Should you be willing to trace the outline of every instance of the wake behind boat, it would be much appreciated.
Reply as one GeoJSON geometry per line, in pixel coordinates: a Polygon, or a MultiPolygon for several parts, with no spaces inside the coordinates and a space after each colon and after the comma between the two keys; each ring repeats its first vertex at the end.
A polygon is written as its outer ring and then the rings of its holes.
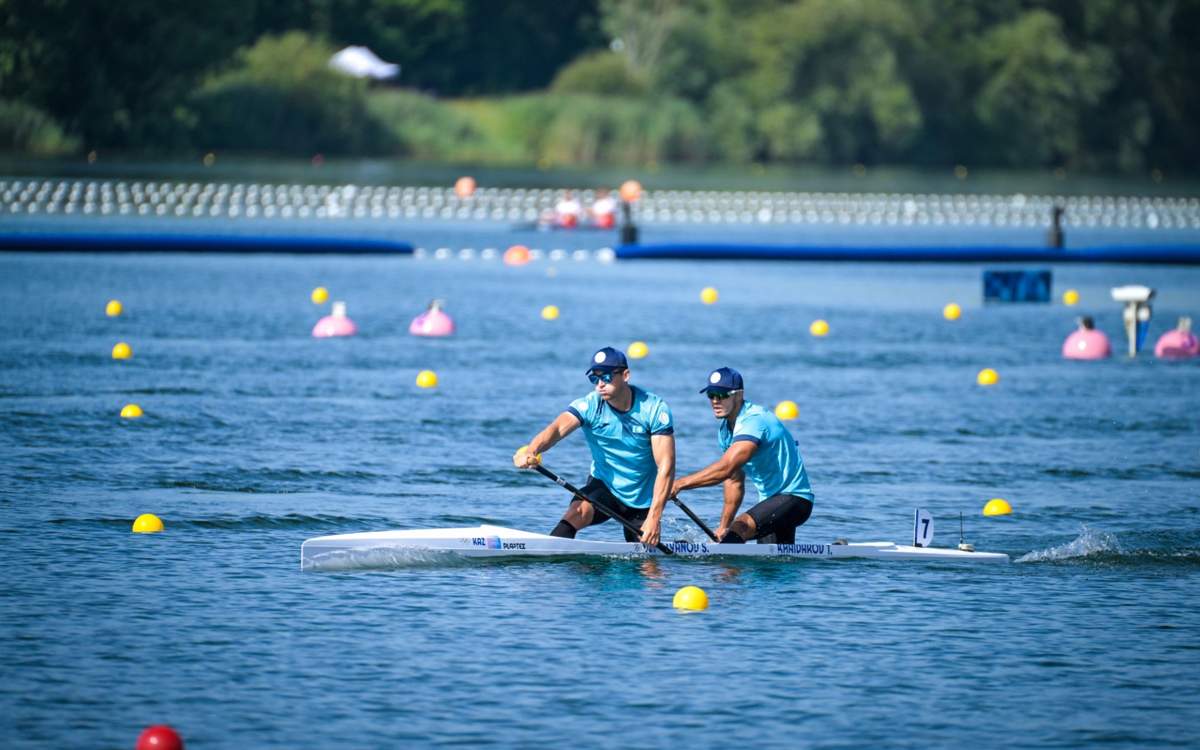
{"type": "MultiPolygon", "coordinates": [[[[446,557],[496,559],[596,556],[633,557],[665,556],[660,549],[639,543],[595,541],[557,537],[493,525],[472,527],[378,531],[314,537],[303,542],[301,550],[302,570],[335,570],[402,567],[407,564],[426,563],[446,557]]],[[[927,546],[932,534],[925,536],[922,546],[896,544],[892,542],[842,542],[806,544],[725,544],[686,541],[664,542],[664,546],[675,556],[690,558],[728,557],[738,558],[861,559],[888,561],[912,561],[1009,563],[1008,554],[975,551],[966,544],[957,549],[927,546]]]]}

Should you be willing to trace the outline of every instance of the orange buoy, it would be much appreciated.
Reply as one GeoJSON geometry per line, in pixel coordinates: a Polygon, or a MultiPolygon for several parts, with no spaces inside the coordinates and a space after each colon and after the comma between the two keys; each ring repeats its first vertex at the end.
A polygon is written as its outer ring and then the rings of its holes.
{"type": "Polygon", "coordinates": [[[531,255],[529,249],[523,245],[515,245],[508,248],[505,252],[503,257],[503,261],[506,265],[515,266],[525,265],[531,261],[531,255]]]}
{"type": "Polygon", "coordinates": [[[642,192],[642,186],[637,180],[628,180],[621,185],[619,191],[620,198],[625,201],[630,203],[635,202],[640,199],[642,192]]]}
{"type": "Polygon", "coordinates": [[[460,199],[470,197],[474,192],[476,188],[476,182],[474,178],[469,176],[463,176],[458,179],[455,184],[455,193],[460,199]]]}

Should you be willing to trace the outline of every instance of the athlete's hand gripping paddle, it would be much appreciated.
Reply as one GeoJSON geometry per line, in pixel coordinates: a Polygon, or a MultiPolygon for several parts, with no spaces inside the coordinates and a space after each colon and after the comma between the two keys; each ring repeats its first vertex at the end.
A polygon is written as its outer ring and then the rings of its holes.
{"type": "MultiPolygon", "coordinates": [[[[531,467],[536,471],[570,492],[578,499],[590,503],[634,533],[640,538],[642,533],[641,529],[631,522],[618,515],[607,507],[604,503],[583,495],[580,490],[542,465],[540,461],[531,467]]],[[[665,555],[673,555],[672,550],[660,542],[654,546],[665,555]]]]}

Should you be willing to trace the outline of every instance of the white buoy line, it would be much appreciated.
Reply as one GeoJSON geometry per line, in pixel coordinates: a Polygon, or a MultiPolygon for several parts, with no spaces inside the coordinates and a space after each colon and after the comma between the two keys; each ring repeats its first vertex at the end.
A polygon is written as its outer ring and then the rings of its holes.
{"type": "MultiPolygon", "coordinates": [[[[469,197],[459,197],[452,187],[264,184],[21,178],[0,180],[0,214],[31,215],[194,217],[237,219],[361,219],[535,222],[559,200],[561,189],[479,187],[469,197]]],[[[871,226],[963,226],[1044,228],[1050,226],[1054,206],[1063,207],[1062,227],[1161,229],[1200,229],[1200,199],[1152,196],[1084,196],[893,193],[830,193],[739,191],[646,190],[632,208],[634,221],[641,224],[699,224],[742,225],[809,224],[871,226]]],[[[594,190],[575,191],[585,206],[592,201],[594,190]]]]}
{"type": "MultiPolygon", "coordinates": [[[[455,249],[447,247],[430,248],[416,247],[413,252],[414,259],[423,260],[447,261],[452,260],[471,261],[475,260],[486,261],[503,261],[504,250],[493,247],[478,249],[468,247],[455,249]]],[[[602,247],[594,250],[580,248],[571,251],[561,248],[546,250],[535,248],[528,248],[528,262],[544,260],[556,263],[569,261],[576,262],[594,261],[601,263],[612,263],[616,258],[616,253],[612,247],[602,247]]]]}

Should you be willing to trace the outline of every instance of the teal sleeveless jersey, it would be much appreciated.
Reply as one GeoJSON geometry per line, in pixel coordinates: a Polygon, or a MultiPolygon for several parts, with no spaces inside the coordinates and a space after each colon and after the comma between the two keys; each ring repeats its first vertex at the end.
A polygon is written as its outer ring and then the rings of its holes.
{"type": "Polygon", "coordinates": [[[780,420],[762,406],[747,401],[737,416],[733,431],[729,429],[727,420],[721,418],[718,430],[718,443],[723,453],[735,442],[750,441],[757,446],[751,458],[744,466],[744,472],[757,489],[762,501],[779,494],[799,495],[812,501],[814,497],[797,443],[780,420]]]}
{"type": "Polygon", "coordinates": [[[616,497],[631,508],[647,508],[651,505],[657,469],[650,443],[651,435],[673,435],[673,419],[669,408],[662,398],[631,385],[634,397],[628,412],[620,412],[601,399],[595,391],[571,403],[567,410],[580,421],[592,456],[591,475],[604,482],[616,497]]]}

